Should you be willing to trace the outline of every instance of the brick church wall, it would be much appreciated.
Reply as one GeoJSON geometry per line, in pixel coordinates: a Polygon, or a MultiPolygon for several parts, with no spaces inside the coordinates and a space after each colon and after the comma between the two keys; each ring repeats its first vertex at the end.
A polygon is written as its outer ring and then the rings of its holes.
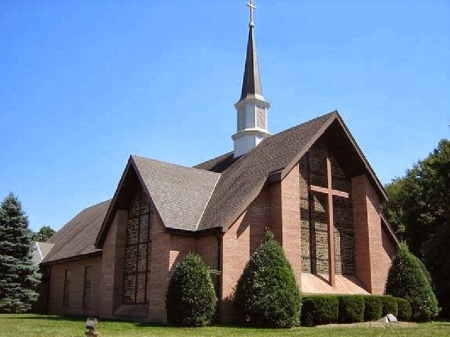
{"type": "Polygon", "coordinates": [[[277,182],[270,186],[271,196],[271,214],[272,230],[277,241],[281,243],[285,254],[293,269],[299,287],[301,283],[301,240],[299,239],[301,234],[299,225],[300,219],[300,212],[298,202],[300,196],[299,179],[299,170],[297,164],[284,178],[281,182],[277,182]]]}
{"type": "Polygon", "coordinates": [[[102,270],[102,286],[101,290],[102,296],[102,305],[100,313],[102,317],[112,317],[114,312],[119,306],[122,300],[123,278],[125,247],[127,215],[127,210],[118,210],[116,213],[103,245],[102,258],[102,262],[101,266],[102,270]]]}
{"type": "Polygon", "coordinates": [[[50,314],[75,315],[99,315],[101,304],[101,256],[87,257],[72,261],[55,264],[51,265],[51,269],[50,282],[51,290],[49,294],[48,308],[50,314]],[[89,293],[89,299],[88,303],[84,303],[85,297],[85,275],[86,267],[90,267],[91,277],[91,285],[89,293]]]}
{"type": "Polygon", "coordinates": [[[381,223],[379,198],[373,187],[365,175],[361,175],[352,179],[355,229],[356,253],[356,273],[358,277],[368,291],[373,294],[383,294],[387,277],[388,270],[391,264],[391,259],[395,252],[395,246],[389,238],[381,223]]]}
{"type": "Polygon", "coordinates": [[[244,213],[234,222],[223,236],[222,243],[222,255],[221,260],[222,268],[222,272],[220,276],[222,287],[222,302],[219,309],[221,322],[230,322],[237,321],[239,318],[236,311],[233,306],[234,293],[237,282],[251,255],[263,241],[265,229],[270,227],[270,214],[271,210],[270,203],[270,191],[266,186],[260,194],[250,205],[244,213]]]}

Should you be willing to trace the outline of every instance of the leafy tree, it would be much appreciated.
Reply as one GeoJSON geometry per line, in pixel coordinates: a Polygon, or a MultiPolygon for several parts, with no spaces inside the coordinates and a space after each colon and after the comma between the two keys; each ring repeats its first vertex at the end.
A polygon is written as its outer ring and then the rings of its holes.
{"type": "Polygon", "coordinates": [[[217,298],[210,275],[213,271],[204,263],[200,256],[194,253],[189,253],[185,259],[177,266],[171,278],[168,289],[166,302],[167,316],[169,323],[178,326],[203,326],[210,323],[216,310],[217,298]]]}
{"type": "Polygon", "coordinates": [[[407,299],[411,305],[412,313],[411,320],[420,321],[428,321],[434,318],[438,312],[438,308],[437,301],[430,284],[422,268],[418,259],[411,253],[410,253],[406,244],[402,243],[399,248],[389,272],[386,287],[386,293],[390,295],[402,298],[407,299]]]}
{"type": "Polygon", "coordinates": [[[439,227],[449,222],[450,216],[450,140],[442,140],[437,147],[427,158],[416,163],[412,169],[407,170],[405,177],[396,179],[386,186],[389,198],[389,202],[384,207],[385,214],[397,233],[403,234],[412,252],[419,257],[423,257],[425,252],[425,246],[439,227]]]}
{"type": "Polygon", "coordinates": [[[33,266],[31,258],[32,244],[28,227],[28,221],[19,201],[12,193],[3,200],[0,206],[0,308],[0,312],[8,312],[13,313],[24,312],[30,309],[33,302],[37,300],[38,294],[34,289],[39,283],[39,275],[37,271],[37,267],[33,266]]]}
{"type": "Polygon", "coordinates": [[[268,231],[266,235],[263,243],[252,256],[245,269],[237,285],[235,299],[236,306],[241,309],[248,320],[250,324],[258,326],[279,327],[291,327],[299,323],[301,304],[301,298],[298,285],[297,285],[293,271],[288,261],[285,256],[281,246],[275,241],[272,233],[268,231]]]}
{"type": "Polygon", "coordinates": [[[55,234],[55,230],[50,227],[51,226],[42,226],[38,232],[33,233],[32,238],[33,241],[44,242],[46,242],[52,236],[55,234]]]}
{"type": "Polygon", "coordinates": [[[396,179],[390,184],[386,186],[389,198],[388,202],[384,207],[384,212],[399,236],[407,242],[412,253],[417,256],[424,262],[432,277],[437,296],[442,306],[442,315],[450,318],[450,284],[449,280],[450,274],[450,252],[447,248],[450,244],[450,140],[445,139],[440,141],[436,149],[426,158],[420,161],[407,171],[405,177],[396,179]]]}

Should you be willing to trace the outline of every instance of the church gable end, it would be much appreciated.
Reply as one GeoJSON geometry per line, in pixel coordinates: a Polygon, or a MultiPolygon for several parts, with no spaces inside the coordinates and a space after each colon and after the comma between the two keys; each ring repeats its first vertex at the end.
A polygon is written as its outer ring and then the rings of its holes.
{"type": "Polygon", "coordinates": [[[330,258],[328,230],[329,222],[328,213],[328,197],[326,193],[328,188],[327,158],[330,160],[331,178],[331,190],[335,191],[332,196],[333,216],[334,268],[334,273],[338,275],[355,275],[355,251],[352,209],[352,202],[349,196],[351,189],[351,180],[344,173],[326,145],[323,141],[318,141],[300,160],[300,199],[301,221],[302,272],[320,275],[329,281],[330,269],[330,258]]]}

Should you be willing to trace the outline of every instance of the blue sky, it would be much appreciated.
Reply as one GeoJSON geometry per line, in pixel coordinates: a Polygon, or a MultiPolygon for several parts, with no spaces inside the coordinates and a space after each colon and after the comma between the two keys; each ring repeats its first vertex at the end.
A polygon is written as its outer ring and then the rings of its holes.
{"type": "MultiPolygon", "coordinates": [[[[34,231],[45,225],[58,229],[84,208],[110,198],[114,192],[130,154],[191,166],[232,149],[231,134],[235,133],[236,117],[233,104],[239,99],[247,37],[248,13],[244,0],[189,1],[99,0],[56,1],[46,0],[0,0],[0,200],[12,191],[21,201],[34,231]]],[[[339,111],[382,182],[388,183],[434,149],[439,140],[450,136],[450,2],[446,0],[392,0],[342,1],[256,0],[256,38],[264,95],[272,105],[269,114],[269,131],[275,133],[335,109],[339,111]]]]}

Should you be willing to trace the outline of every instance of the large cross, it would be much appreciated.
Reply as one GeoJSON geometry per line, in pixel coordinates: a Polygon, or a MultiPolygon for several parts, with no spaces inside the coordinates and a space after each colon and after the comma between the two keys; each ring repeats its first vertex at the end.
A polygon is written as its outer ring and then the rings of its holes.
{"type": "Polygon", "coordinates": [[[327,195],[327,211],[326,209],[328,224],[328,246],[329,274],[329,282],[331,286],[335,287],[335,254],[334,233],[333,196],[349,198],[349,193],[332,189],[332,181],[331,160],[330,155],[328,152],[326,160],[327,188],[314,185],[310,185],[309,189],[311,192],[322,193],[327,195]]]}
{"type": "Polygon", "coordinates": [[[250,21],[249,25],[250,27],[254,27],[254,11],[256,10],[256,6],[254,4],[253,0],[249,0],[249,2],[247,4],[250,10],[250,21]]]}

